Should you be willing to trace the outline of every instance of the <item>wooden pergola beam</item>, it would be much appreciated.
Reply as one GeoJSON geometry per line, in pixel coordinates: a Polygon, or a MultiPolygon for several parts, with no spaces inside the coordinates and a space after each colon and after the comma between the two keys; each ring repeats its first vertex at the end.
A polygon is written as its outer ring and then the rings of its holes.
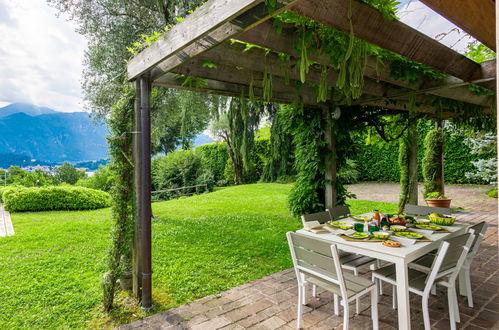
{"type": "Polygon", "coordinates": [[[491,0],[467,0],[463,1],[447,0],[420,0],[426,5],[462,29],[494,51],[496,50],[496,45],[495,26],[496,22],[495,3],[491,0]]]}
{"type": "MultiPolygon", "coordinates": [[[[210,79],[205,79],[204,84],[200,86],[185,84],[185,78],[179,76],[174,74],[169,73],[164,75],[155,81],[154,84],[156,86],[179,89],[197,92],[236,97],[244,97],[249,98],[249,85],[241,84],[210,79]]],[[[270,101],[278,103],[290,104],[296,102],[298,99],[297,94],[293,91],[292,93],[288,92],[273,92],[272,97],[270,101]]],[[[313,95],[305,93],[300,93],[300,97],[304,104],[309,106],[320,107],[313,95]]],[[[263,100],[263,89],[258,87],[254,87],[253,92],[256,99],[263,100]]]]}
{"type": "MultiPolygon", "coordinates": [[[[128,78],[133,80],[143,73],[153,70],[151,74],[153,80],[190,58],[200,54],[239,33],[270,18],[267,7],[262,0],[240,0],[236,1],[226,0],[209,0],[207,3],[166,32],[164,36],[135,56],[128,62],[128,78]]],[[[277,0],[280,7],[273,15],[285,9],[298,0],[277,0]]]]}
{"type": "Polygon", "coordinates": [[[290,8],[291,11],[341,31],[350,32],[348,16],[349,5],[351,2],[353,31],[356,37],[386,49],[464,80],[469,81],[483,78],[481,66],[471,60],[399,21],[386,19],[373,7],[355,0],[348,1],[340,0],[311,0],[300,2],[290,8]]]}
{"type": "MultiPolygon", "coordinates": [[[[377,63],[376,58],[368,55],[364,76],[371,79],[365,79],[365,92],[369,94],[381,96],[373,91],[380,88],[375,81],[383,81],[392,85],[415,91],[422,89],[427,89],[431,88],[427,93],[435,95],[473,104],[484,105],[489,105],[489,98],[484,96],[476,95],[465,87],[461,85],[461,87],[448,88],[449,85],[462,84],[463,80],[453,77],[449,77],[442,81],[437,82],[435,81],[429,82],[421,76],[414,85],[404,80],[392,78],[389,63],[377,63]],[[442,88],[435,88],[440,85],[442,88]]],[[[267,21],[237,36],[238,40],[253,44],[279,52],[285,53],[295,57],[298,56],[294,47],[296,36],[293,30],[284,28],[279,34],[271,22],[267,21]]],[[[481,64],[483,75],[495,79],[495,61],[489,61],[481,64]]],[[[313,61],[320,64],[329,64],[329,57],[312,53],[308,57],[313,61]]],[[[206,54],[208,55],[215,51],[215,48],[206,54]]],[[[386,89],[388,95],[391,92],[386,89]]]]}

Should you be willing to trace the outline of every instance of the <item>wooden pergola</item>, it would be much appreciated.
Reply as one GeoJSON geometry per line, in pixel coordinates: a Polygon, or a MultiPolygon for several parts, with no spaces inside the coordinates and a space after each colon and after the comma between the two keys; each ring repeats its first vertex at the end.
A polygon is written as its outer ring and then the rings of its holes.
{"type": "MultiPolygon", "coordinates": [[[[374,57],[368,57],[364,75],[363,95],[353,104],[383,107],[398,110],[409,110],[409,98],[415,96],[417,111],[435,115],[437,110],[423,102],[429,94],[481,106],[484,112],[490,112],[491,97],[474,94],[465,85],[474,84],[496,91],[496,60],[479,64],[473,61],[399,21],[385,18],[376,9],[357,0],[319,0],[277,0],[278,10],[271,15],[263,0],[210,0],[197,10],[165,33],[163,37],[130,60],[128,67],[128,78],[137,83],[135,148],[137,213],[134,253],[134,293],[141,292],[143,308],[150,308],[152,304],[151,289],[151,236],[150,93],[152,85],[239,97],[248,96],[251,84],[255,98],[263,97],[264,74],[273,75],[271,101],[279,103],[293,103],[296,99],[295,83],[301,79],[297,64],[298,56],[293,46],[297,37],[296,28],[285,25],[280,33],[272,24],[272,16],[285,10],[290,11],[340,31],[349,33],[350,25],[347,14],[351,4],[353,30],[358,38],[447,74],[446,79],[435,81],[421,76],[414,85],[404,80],[391,78],[389,62],[378,67],[374,57]],[[202,78],[204,83],[198,86],[185,84],[185,76],[202,78]],[[230,43],[233,39],[259,46],[243,51],[245,47],[239,43],[230,43]],[[277,53],[287,53],[292,60],[283,64],[277,53]],[[217,64],[215,68],[205,67],[206,60],[217,64]]],[[[496,44],[495,25],[495,3],[491,0],[421,0],[426,4],[495,51],[496,44]]],[[[322,108],[326,105],[318,101],[311,87],[302,85],[299,96],[303,104],[312,107],[322,108]]],[[[307,82],[319,83],[322,72],[311,67],[306,77],[307,82]]],[[[326,187],[326,206],[333,206],[336,197],[334,188],[331,184],[326,187]]],[[[326,79],[330,86],[335,86],[339,73],[331,68],[326,79]]],[[[328,66],[329,57],[310,54],[311,61],[328,66]]],[[[330,164],[326,177],[331,180],[335,175],[334,164],[330,164]]],[[[326,132],[326,140],[334,149],[332,132],[326,132]]],[[[398,308],[399,316],[411,312],[407,309],[398,308]]],[[[442,116],[452,116],[444,111],[442,116]]],[[[410,324],[405,324],[405,329],[410,329],[410,324]]]]}

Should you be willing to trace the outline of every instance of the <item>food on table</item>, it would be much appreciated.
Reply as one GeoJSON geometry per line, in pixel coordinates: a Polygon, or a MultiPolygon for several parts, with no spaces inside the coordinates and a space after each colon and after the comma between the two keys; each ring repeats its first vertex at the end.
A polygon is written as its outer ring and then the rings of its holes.
{"type": "Polygon", "coordinates": [[[418,233],[412,232],[403,231],[401,232],[396,232],[395,235],[396,236],[407,238],[416,239],[424,238],[422,237],[424,236],[418,233]]]}
{"type": "Polygon", "coordinates": [[[417,225],[414,227],[421,229],[427,230],[431,230],[435,231],[442,230],[442,227],[437,226],[433,225],[425,224],[419,224],[421,225],[417,225]]]}
{"type": "Polygon", "coordinates": [[[392,215],[392,216],[388,218],[388,222],[389,221],[391,225],[405,225],[407,221],[406,219],[401,217],[402,216],[396,215],[392,215]]]}
{"type": "Polygon", "coordinates": [[[335,221],[330,224],[331,226],[340,227],[338,228],[345,230],[350,229],[354,226],[352,224],[344,222],[335,221]]]}
{"type": "Polygon", "coordinates": [[[431,213],[430,215],[429,213],[429,218],[431,221],[431,222],[436,224],[439,225],[449,226],[454,224],[455,220],[455,218],[446,216],[441,214],[435,213],[431,213]]]}
{"type": "Polygon", "coordinates": [[[382,242],[382,245],[389,247],[400,247],[401,245],[401,243],[396,241],[390,240],[386,240],[382,242]]]}
{"type": "Polygon", "coordinates": [[[371,234],[376,238],[381,239],[386,239],[390,237],[390,233],[389,232],[375,231],[371,234]]]}
{"type": "Polygon", "coordinates": [[[354,233],[349,235],[348,236],[348,237],[358,239],[364,239],[369,238],[369,235],[365,233],[357,232],[354,233]]]}
{"type": "Polygon", "coordinates": [[[370,220],[370,217],[369,216],[359,215],[354,215],[350,217],[352,218],[352,219],[356,221],[360,221],[364,222],[366,220],[370,220]]]}
{"type": "Polygon", "coordinates": [[[430,220],[428,219],[416,219],[415,222],[417,224],[423,225],[431,223],[430,222],[430,220]]]}
{"type": "Polygon", "coordinates": [[[396,232],[406,231],[407,227],[400,225],[393,225],[389,228],[396,232]]]}

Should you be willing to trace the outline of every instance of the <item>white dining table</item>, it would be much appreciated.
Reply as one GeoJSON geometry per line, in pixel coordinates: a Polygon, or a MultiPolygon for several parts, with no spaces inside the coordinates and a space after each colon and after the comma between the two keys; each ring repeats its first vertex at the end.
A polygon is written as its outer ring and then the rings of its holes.
{"type": "MultiPolygon", "coordinates": [[[[298,233],[310,236],[327,242],[333,244],[337,244],[339,249],[389,262],[394,263],[396,267],[397,294],[398,310],[398,319],[399,329],[411,330],[408,280],[408,264],[433,250],[438,248],[444,239],[464,233],[467,227],[465,225],[455,224],[451,226],[441,226],[451,232],[444,233],[434,233],[430,235],[424,235],[432,240],[431,242],[417,242],[412,245],[404,244],[400,247],[396,248],[383,246],[381,242],[355,241],[348,241],[333,233],[315,233],[302,229],[297,231],[298,233]]],[[[338,221],[355,223],[354,219],[348,218],[343,218],[338,221]]]]}

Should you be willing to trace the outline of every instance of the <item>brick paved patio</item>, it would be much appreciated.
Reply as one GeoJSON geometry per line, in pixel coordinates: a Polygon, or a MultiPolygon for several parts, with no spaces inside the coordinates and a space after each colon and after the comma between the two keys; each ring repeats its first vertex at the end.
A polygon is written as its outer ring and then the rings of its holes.
{"type": "MultiPolygon", "coordinates": [[[[197,329],[201,330],[222,329],[296,329],[296,315],[297,287],[295,275],[291,268],[215,295],[211,295],[187,304],[157,314],[121,327],[119,329],[197,329]]],[[[497,200],[488,197],[483,194],[484,187],[464,186],[447,186],[446,194],[454,198],[453,205],[465,208],[456,214],[458,221],[465,223],[475,223],[486,221],[491,225],[472,267],[472,275],[473,297],[475,305],[473,309],[467,307],[466,297],[459,297],[461,321],[458,325],[458,329],[499,329],[498,257],[497,208],[497,200]]],[[[333,315],[332,298],[328,292],[319,292],[318,298],[309,298],[304,310],[304,328],[315,329],[333,329],[342,326],[342,318],[333,315]]],[[[361,199],[375,199],[369,196],[376,196],[376,200],[385,201],[396,201],[398,196],[398,184],[358,184],[349,188],[361,199]]],[[[450,329],[447,310],[447,297],[444,289],[440,288],[435,296],[430,297],[430,317],[433,329],[450,329]]],[[[391,291],[387,285],[379,305],[380,317],[380,329],[397,329],[397,313],[391,307],[391,291]]],[[[352,329],[371,329],[369,297],[365,296],[361,301],[361,312],[358,316],[351,313],[350,325],[352,329]]],[[[413,329],[422,329],[423,319],[421,309],[421,301],[419,296],[411,295],[411,319],[413,329]]]]}

